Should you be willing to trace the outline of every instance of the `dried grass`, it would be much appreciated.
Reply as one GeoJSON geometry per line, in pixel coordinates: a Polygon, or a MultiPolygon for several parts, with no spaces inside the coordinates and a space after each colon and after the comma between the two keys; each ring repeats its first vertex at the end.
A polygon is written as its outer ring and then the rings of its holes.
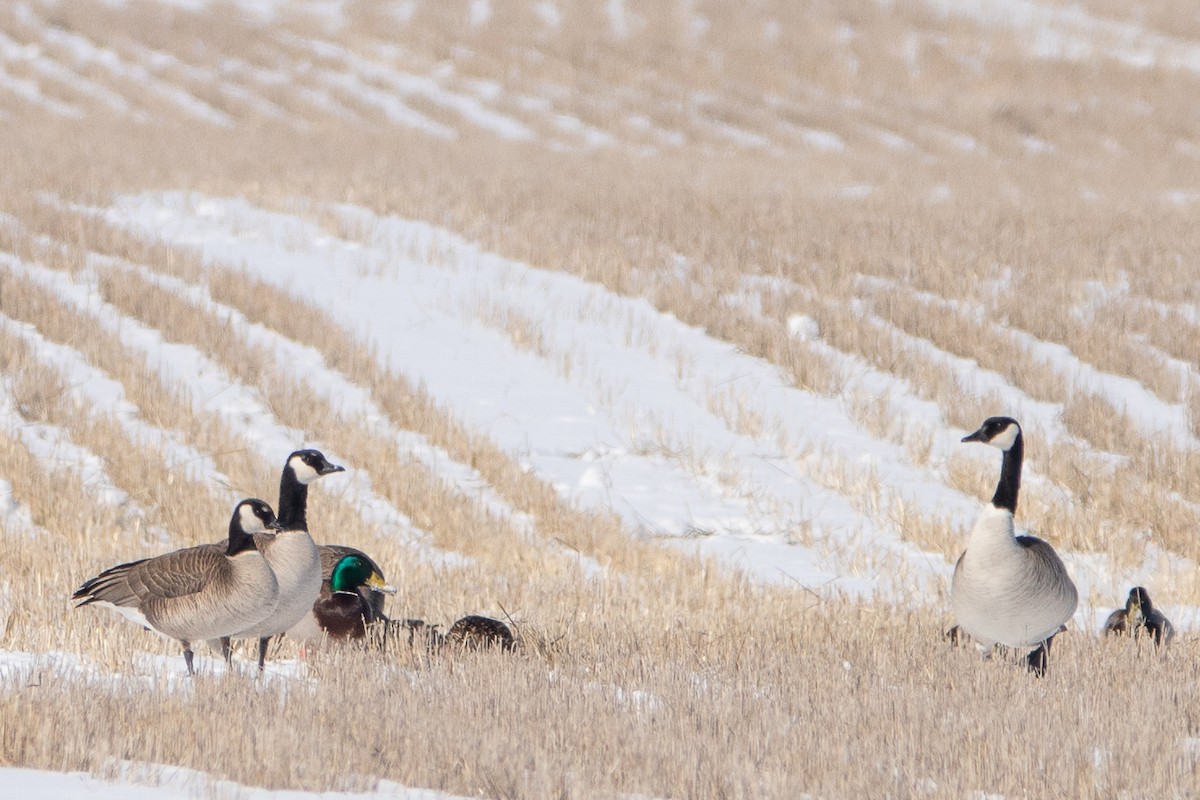
{"type": "MultiPolygon", "coordinates": [[[[1025,34],[908,4],[802,5],[778,0],[743,8],[703,1],[683,6],[631,3],[628,35],[617,35],[603,3],[563,5],[555,28],[529,3],[491,3],[492,18],[472,29],[468,2],[416,3],[409,18],[351,2],[336,32],[301,8],[264,25],[219,3],[200,11],[145,2],[53,4],[0,10],[0,32],[52,55],[152,118],[146,125],[10,59],[4,70],[88,111],[81,123],[47,114],[6,91],[0,98],[0,213],[0,251],[90,281],[126,316],[203,350],[311,441],[328,442],[419,530],[392,531],[366,520],[331,478],[315,488],[310,519],[318,538],[366,548],[404,589],[392,611],[445,623],[466,612],[511,613],[528,646],[518,658],[325,651],[306,667],[309,680],[259,682],[206,675],[179,688],[176,648],[92,609],[69,613],[66,596],[82,578],[120,559],[220,537],[232,499],[249,493],[273,499],[278,470],[89,315],[0,265],[0,312],[75,350],[122,386],[141,417],[210,455],[231,486],[196,486],[111,420],[73,405],[60,377],[8,334],[0,338],[1,370],[24,424],[51,424],[103,459],[110,480],[132,498],[126,509],[103,504],[75,473],[37,458],[18,434],[0,432],[0,475],[43,532],[0,528],[0,640],[4,647],[80,656],[86,675],[46,661],[0,677],[0,763],[108,772],[114,759],[183,764],[258,786],[367,789],[376,778],[488,797],[680,796],[735,797],[968,795],[1187,796],[1197,789],[1194,643],[1186,636],[1163,655],[1073,631],[1057,643],[1048,681],[940,642],[949,615],[937,588],[914,588],[913,608],[823,600],[797,587],[757,587],[717,566],[633,537],[615,517],[571,508],[546,484],[315,310],[227,265],[204,265],[193,252],[135,237],[44,197],[103,206],[112,192],[164,188],[233,195],[311,217],[337,237],[368,237],[323,208],[340,200],[448,227],[492,251],[637,296],[775,366],[795,385],[832,398],[845,394],[845,376],[788,328],[796,313],[816,319],[823,342],[897,377],[959,429],[1006,408],[962,385],[947,358],[973,359],[1034,400],[1060,404],[1067,436],[1051,444],[1031,425],[1020,521],[1058,546],[1103,557],[1115,571],[1141,566],[1149,544],[1199,560],[1200,470],[1192,445],[1149,434],[1132,414],[1029,351],[1023,333],[1064,345],[1089,365],[1130,379],[1196,418],[1199,238],[1186,188],[1200,184],[1200,150],[1192,143],[1197,76],[1164,64],[1137,69],[1114,59],[1030,58],[1025,34]],[[216,300],[321,353],[328,366],[369,391],[395,430],[415,432],[479,475],[532,529],[483,508],[366,425],[321,402],[237,329],[94,252],[209,288],[216,300]],[[563,146],[498,141],[430,98],[409,97],[411,107],[463,133],[447,142],[390,124],[380,106],[329,77],[348,63],[305,46],[318,36],[362,58],[472,94],[563,146]],[[43,20],[232,115],[231,129],[201,124],[173,98],[96,63],[81,64],[44,33],[43,20]],[[571,114],[616,144],[591,148],[552,115],[571,114]],[[276,122],[253,104],[257,95],[290,115],[276,122]],[[143,662],[147,649],[170,657],[165,673],[143,662]],[[756,295],[758,310],[724,301],[732,294],[756,295]],[[245,92],[232,95],[209,76],[221,73],[245,92]],[[146,48],[178,58],[158,65],[146,48]]],[[[894,418],[887,397],[842,397],[863,430],[896,443],[953,487],[986,498],[996,466],[967,454],[939,464],[929,427],[894,418]]],[[[965,532],[892,501],[870,467],[841,460],[820,478],[924,550],[954,559],[965,532]]],[[[1085,13],[1186,40],[1197,26],[1177,1],[1149,3],[1135,15],[1107,0],[1089,0],[1085,13]]],[[[527,319],[482,307],[479,316],[533,353],[573,368],[527,319]]],[[[715,394],[708,402],[737,431],[770,439],[774,426],[737,397],[715,394]]],[[[1166,605],[1200,603],[1200,582],[1167,566],[1154,597],[1166,605]]],[[[841,563],[863,574],[902,569],[855,541],[841,563]]],[[[687,463],[687,443],[659,442],[687,463]]],[[[801,529],[803,545],[832,547],[801,529]]]]}

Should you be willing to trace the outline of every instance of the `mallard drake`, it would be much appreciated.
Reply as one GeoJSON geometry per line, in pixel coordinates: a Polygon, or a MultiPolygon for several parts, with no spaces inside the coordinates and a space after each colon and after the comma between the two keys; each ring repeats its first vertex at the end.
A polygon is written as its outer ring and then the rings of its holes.
{"type": "Polygon", "coordinates": [[[1113,611],[1108,618],[1104,627],[1105,634],[1128,635],[1135,638],[1144,632],[1151,637],[1156,645],[1167,645],[1175,635],[1174,627],[1166,617],[1154,606],[1146,589],[1139,586],[1130,590],[1125,608],[1113,611]]]}
{"type": "Polygon", "coordinates": [[[951,600],[958,627],[986,647],[999,644],[1014,648],[1037,647],[1027,658],[1028,667],[1039,676],[1046,673],[1049,641],[1076,612],[1078,592],[1059,556],[1049,544],[1035,536],[1016,536],[1013,521],[1017,505],[1023,456],[1023,433],[1017,421],[1009,417],[991,417],[976,431],[963,438],[962,442],[980,442],[999,448],[1003,453],[1000,479],[990,505],[986,507],[971,532],[967,547],[956,564],[951,587],[951,600]]]}
{"type": "Polygon", "coordinates": [[[372,565],[369,559],[356,554],[350,554],[341,558],[334,566],[331,577],[331,591],[317,600],[312,609],[313,615],[324,636],[334,639],[360,639],[364,637],[368,625],[386,618],[376,611],[372,596],[384,593],[395,593],[396,589],[386,584],[382,576],[372,565]]]}
{"type": "MultiPolygon", "coordinates": [[[[372,573],[379,576],[380,583],[386,585],[383,571],[373,559],[362,551],[352,547],[341,545],[318,545],[318,553],[320,558],[323,578],[321,589],[310,613],[304,615],[298,623],[288,630],[288,636],[301,642],[318,641],[326,635],[325,628],[316,616],[317,606],[330,598],[334,590],[332,586],[332,577],[335,568],[341,560],[348,556],[355,556],[367,565],[372,573]]],[[[369,606],[370,619],[383,619],[384,591],[366,591],[361,594],[364,602],[369,606]]]]}
{"type": "Polygon", "coordinates": [[[272,568],[255,545],[253,535],[280,527],[269,504],[257,499],[245,499],[236,506],[230,520],[228,539],[223,549],[207,545],[177,550],[166,554],[113,566],[85,582],[71,596],[82,605],[95,604],[108,607],[135,623],[181,642],[188,674],[194,676],[192,642],[223,637],[254,624],[274,611],[279,601],[279,586],[272,568]]]}

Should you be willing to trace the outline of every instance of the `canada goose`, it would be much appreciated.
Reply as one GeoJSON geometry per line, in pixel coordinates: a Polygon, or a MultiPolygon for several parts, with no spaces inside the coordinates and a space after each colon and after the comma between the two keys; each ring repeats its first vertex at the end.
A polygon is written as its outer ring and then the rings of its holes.
{"type": "MultiPolygon", "coordinates": [[[[362,551],[352,547],[341,545],[318,545],[323,580],[320,591],[311,611],[287,631],[288,636],[302,642],[320,640],[326,633],[325,627],[317,618],[317,607],[329,598],[333,592],[332,579],[334,570],[340,561],[349,556],[355,556],[367,565],[370,572],[378,576],[381,585],[387,585],[382,570],[375,561],[362,551]]],[[[367,590],[360,593],[362,600],[367,604],[368,622],[384,617],[384,591],[375,591],[367,590]]]]}
{"type": "Polygon", "coordinates": [[[279,508],[280,533],[258,538],[257,544],[276,575],[279,585],[279,603],[271,614],[258,622],[222,639],[222,650],[229,659],[229,638],[257,638],[259,642],[258,665],[263,670],[270,637],[286,632],[309,613],[322,587],[321,562],[316,545],[307,529],[306,512],[308,484],[325,475],[344,471],[343,467],[330,463],[320,451],[312,449],[297,450],[288,456],[280,477],[279,508]]]}
{"type": "Polygon", "coordinates": [[[237,504],[230,521],[227,546],[223,549],[207,545],[177,550],[169,553],[112,567],[81,585],[71,597],[80,601],[76,607],[94,603],[108,607],[141,626],[182,642],[188,674],[194,676],[192,642],[226,636],[255,623],[275,610],[280,592],[273,571],[256,546],[252,534],[280,528],[271,507],[259,499],[246,499],[237,504]]]}
{"type": "Polygon", "coordinates": [[[963,438],[962,442],[981,442],[999,448],[1003,453],[1000,479],[990,505],[986,507],[971,532],[967,547],[957,562],[951,586],[951,600],[958,626],[985,647],[1001,644],[1013,648],[1037,647],[1027,658],[1027,666],[1038,675],[1045,674],[1049,641],[1072,616],[1078,604],[1077,590],[1060,558],[1049,544],[1033,536],[1015,536],[1013,521],[1018,497],[1023,455],[1023,434],[1017,421],[1008,417],[991,417],[976,431],[963,438]]]}
{"type": "Polygon", "coordinates": [[[1130,590],[1125,608],[1114,610],[1105,623],[1104,630],[1106,634],[1127,634],[1135,638],[1144,631],[1151,637],[1156,645],[1166,645],[1174,636],[1174,628],[1168,619],[1157,609],[1153,606],[1150,596],[1145,588],[1138,586],[1130,590]]]}
{"type": "Polygon", "coordinates": [[[381,574],[372,567],[368,558],[351,553],[339,559],[332,570],[331,591],[322,595],[313,605],[312,612],[323,635],[333,639],[360,639],[365,637],[367,626],[383,618],[376,610],[371,600],[371,595],[396,592],[396,588],[385,584],[381,574]]]}

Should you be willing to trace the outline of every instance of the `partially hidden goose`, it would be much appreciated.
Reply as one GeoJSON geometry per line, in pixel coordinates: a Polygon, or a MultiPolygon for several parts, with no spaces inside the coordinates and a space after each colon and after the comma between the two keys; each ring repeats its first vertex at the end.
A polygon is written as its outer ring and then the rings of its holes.
{"type": "Polygon", "coordinates": [[[1155,645],[1166,645],[1174,636],[1174,627],[1166,617],[1154,606],[1146,589],[1140,586],[1130,589],[1125,608],[1115,610],[1107,619],[1104,628],[1106,634],[1128,635],[1135,638],[1144,632],[1151,637],[1155,645]]]}
{"type": "Polygon", "coordinates": [[[289,454],[281,474],[279,497],[279,533],[259,537],[256,542],[274,572],[279,584],[279,602],[272,613],[256,623],[223,638],[222,649],[229,658],[229,638],[253,638],[259,640],[258,659],[259,670],[263,670],[269,638],[286,632],[309,613],[320,592],[322,580],[321,563],[317,547],[307,529],[306,509],[308,485],[322,476],[344,471],[343,467],[330,463],[320,451],[313,449],[302,449],[289,454]]]}
{"type": "Polygon", "coordinates": [[[396,589],[386,584],[382,576],[366,557],[351,553],[339,559],[332,571],[330,592],[324,592],[313,605],[312,612],[322,636],[337,640],[362,639],[366,634],[367,626],[385,618],[376,610],[372,595],[383,593],[395,593],[396,589]]]}
{"type": "MultiPolygon", "coordinates": [[[[361,550],[343,545],[318,545],[323,580],[319,594],[310,612],[304,615],[298,623],[288,630],[288,636],[302,642],[320,641],[327,633],[326,626],[318,619],[318,606],[329,600],[334,591],[333,584],[334,570],[343,559],[353,556],[367,566],[369,573],[378,576],[379,586],[387,586],[383,571],[373,559],[361,550]]],[[[367,607],[364,611],[368,622],[384,618],[384,595],[396,591],[392,588],[382,589],[371,587],[358,593],[367,607]]]]}
{"type": "Polygon", "coordinates": [[[113,566],[83,584],[72,594],[79,606],[94,604],[108,607],[135,623],[181,642],[188,674],[194,676],[192,642],[226,636],[254,624],[274,611],[280,595],[275,574],[256,546],[252,535],[280,527],[269,504],[257,499],[245,499],[236,506],[230,521],[227,545],[222,549],[207,545],[176,550],[167,554],[113,566]]]}
{"type": "Polygon", "coordinates": [[[1003,453],[1000,479],[990,505],[985,508],[971,532],[966,549],[957,562],[951,586],[951,602],[958,626],[986,648],[998,644],[1014,648],[1036,647],[1026,658],[1029,669],[1040,676],[1046,673],[1050,640],[1074,614],[1078,601],[1077,590],[1059,556],[1047,542],[1032,536],[1015,536],[1013,519],[1017,505],[1023,456],[1023,433],[1017,421],[1009,417],[989,417],[978,430],[961,439],[965,442],[980,442],[999,448],[1003,453]]]}

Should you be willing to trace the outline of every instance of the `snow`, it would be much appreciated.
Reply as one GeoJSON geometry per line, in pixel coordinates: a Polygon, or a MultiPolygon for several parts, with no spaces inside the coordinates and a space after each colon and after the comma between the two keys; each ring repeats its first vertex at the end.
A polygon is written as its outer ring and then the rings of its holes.
{"type": "Polygon", "coordinates": [[[387,798],[391,800],[460,800],[455,796],[431,790],[404,787],[389,781],[378,781],[375,790],[370,792],[310,792],[262,789],[215,778],[204,773],[182,767],[118,762],[112,771],[117,775],[113,780],[78,772],[65,773],[12,767],[0,767],[0,787],[8,797],[52,797],[56,800],[192,800],[198,796],[217,800],[370,800],[387,798]]]}
{"type": "Polygon", "coordinates": [[[808,145],[818,150],[828,152],[841,152],[846,149],[844,141],[836,134],[826,131],[814,129],[807,129],[801,132],[801,139],[808,145]]]}
{"type": "MultiPolygon", "coordinates": [[[[989,453],[965,453],[935,403],[916,395],[908,383],[826,343],[813,319],[796,315],[789,323],[794,338],[842,375],[845,397],[882,398],[894,419],[905,421],[882,440],[858,427],[842,399],[823,397],[790,385],[777,368],[662,313],[642,299],[625,297],[564,273],[505,260],[446,230],[345,205],[318,210],[339,216],[359,240],[342,240],[309,221],[300,202],[293,213],[266,211],[239,200],[172,193],[125,196],[104,212],[110,221],[177,244],[197,247],[206,259],[239,268],[325,309],[338,323],[379,348],[380,358],[535,472],[571,502],[615,511],[635,531],[740,567],[757,579],[795,584],[822,594],[876,597],[899,603],[919,602],[919,586],[947,587],[950,564],[905,540],[900,522],[913,512],[969,530],[982,500],[948,488],[942,470],[950,456],[986,459],[989,453]],[[903,444],[908,440],[928,442],[927,465],[915,465],[903,444]]],[[[1050,440],[1067,437],[1059,405],[1030,398],[999,374],[900,330],[871,312],[867,300],[856,300],[863,323],[952,373],[969,392],[990,396],[1050,440]]],[[[1086,366],[1062,347],[998,324],[995,331],[1057,366],[1070,379],[1128,407],[1134,418],[1180,435],[1179,407],[1159,401],[1136,382],[1086,366]]],[[[1129,579],[1146,581],[1190,567],[1180,559],[1148,555],[1141,568],[1119,575],[1098,557],[1064,552],[1085,593],[1118,596],[1129,579]]],[[[379,409],[319,364],[319,356],[275,344],[290,362],[304,365],[364,419],[380,419],[379,409]]],[[[801,289],[751,277],[727,301],[754,312],[759,292],[801,289]]],[[[431,463],[454,486],[482,488],[478,474],[437,452],[431,463]]],[[[872,278],[860,278],[864,293],[903,289],[872,278]]],[[[484,488],[483,502],[502,517],[514,512],[484,488]]],[[[176,285],[174,291],[207,304],[196,290],[176,285]]],[[[1030,464],[1026,480],[1033,487],[1045,481],[1030,464]]],[[[1080,611],[1079,624],[1096,627],[1088,609],[1080,611]]],[[[955,313],[980,314],[980,309],[954,306],[955,313]]]]}
{"type": "Polygon", "coordinates": [[[40,530],[33,521],[29,508],[15,498],[11,483],[6,480],[0,479],[0,531],[7,533],[18,533],[29,535],[36,534],[40,530]]]}
{"type": "Polygon", "coordinates": [[[11,378],[0,376],[0,428],[21,441],[27,450],[52,472],[69,471],[74,473],[99,504],[119,508],[130,504],[130,497],[112,483],[100,457],[72,441],[69,432],[60,426],[27,420],[22,413],[12,392],[11,378]]]}
{"type": "Polygon", "coordinates": [[[491,19],[493,12],[491,5],[490,0],[471,0],[469,7],[469,25],[473,28],[483,27],[491,19]]]}
{"type": "MultiPolygon", "coordinates": [[[[114,268],[132,270],[144,279],[176,294],[206,313],[215,313],[247,336],[249,342],[273,354],[278,364],[288,370],[301,372],[306,375],[305,385],[323,397],[342,417],[366,424],[374,435],[395,442],[397,452],[415,460],[443,479],[445,484],[462,496],[472,498],[494,516],[510,521],[532,541],[535,522],[529,515],[514,509],[491,487],[475,468],[455,461],[451,455],[418,433],[397,429],[388,419],[386,412],[375,403],[368,390],[353,383],[343,374],[328,367],[319,351],[293,341],[258,323],[251,323],[240,311],[215,301],[205,287],[189,285],[177,279],[107,258],[95,258],[114,268]]],[[[575,554],[587,575],[600,574],[604,569],[593,560],[575,554]]]]}
{"type": "Polygon", "coordinates": [[[23,78],[12,76],[0,64],[0,90],[5,90],[17,95],[32,104],[58,115],[70,117],[82,117],[82,111],[78,108],[69,104],[47,97],[43,94],[39,85],[33,81],[23,78]]]}
{"type": "Polygon", "coordinates": [[[77,66],[93,65],[102,68],[114,76],[131,80],[198,119],[218,126],[229,127],[234,123],[230,117],[182,89],[153,75],[144,65],[124,61],[113,49],[98,46],[83,36],[54,26],[42,24],[41,35],[46,42],[65,50],[77,66]]]}
{"type": "MultiPolygon", "coordinates": [[[[826,596],[854,596],[906,604],[936,603],[951,574],[947,560],[906,540],[900,521],[913,510],[966,531],[982,500],[947,487],[946,466],[952,456],[995,461],[991,452],[964,452],[937,403],[903,379],[828,343],[814,317],[796,312],[783,323],[794,344],[839,375],[842,397],[825,397],[793,385],[779,369],[654,308],[552,268],[506,260],[444,229],[347,205],[314,207],[300,200],[288,212],[268,211],[241,200],[180,193],[131,194],[92,212],[149,237],[199,249],[205,258],[295,293],[377,350],[384,365],[420,385],[477,435],[488,437],[573,504],[616,512],[636,535],[709,556],[750,576],[826,596]],[[868,431],[849,407],[867,401],[893,420],[883,433],[868,431]],[[358,238],[341,238],[311,221],[332,216],[358,238]],[[927,456],[918,464],[904,444],[927,441],[927,456]]],[[[500,81],[460,77],[449,59],[419,74],[403,70],[399,47],[367,44],[355,49],[318,38],[282,37],[299,58],[274,70],[229,57],[212,69],[124,40],[117,50],[41,20],[24,4],[17,14],[41,39],[25,45],[0,32],[0,92],[53,115],[78,119],[95,103],[143,123],[151,113],[87,74],[104,73],[200,123],[230,127],[237,119],[173,83],[177,74],[263,115],[303,128],[309,122],[266,99],[280,89],[343,121],[365,122],[372,114],[450,141],[472,129],[506,141],[536,141],[540,134],[522,119],[541,118],[547,146],[614,147],[614,135],[558,110],[550,97],[570,97],[572,87],[539,87],[547,96],[518,95],[500,81]]],[[[223,320],[295,372],[324,400],[528,540],[576,560],[583,576],[604,576],[605,567],[542,535],[537,520],[513,507],[482,475],[421,435],[397,427],[368,391],[326,363],[320,352],[256,323],[213,298],[206,287],[98,255],[75,277],[0,254],[0,268],[37,282],[96,320],[272,466],[305,436],[275,419],[263,397],[195,347],[174,343],[103,301],[95,283],[103,273],[129,270],[223,320]]],[[[924,0],[935,12],[1017,31],[1015,39],[1038,59],[1116,60],[1132,69],[1200,70],[1200,44],[1068,5],[1022,0],[924,0]]],[[[449,800],[451,795],[381,782],[370,793],[292,792],[242,786],[181,767],[115,762],[100,776],[0,767],[0,794],[7,796],[174,798],[205,796],[284,800],[395,797],[411,800],[449,800]]],[[[0,327],[61,376],[68,402],[118,423],[130,438],[214,492],[227,492],[228,479],[179,433],[144,420],[117,380],[91,365],[81,351],[49,341],[31,326],[0,315],[0,327]]],[[[1099,463],[1118,458],[1078,443],[1065,428],[1061,404],[1031,397],[1003,375],[898,327],[873,311],[872,294],[912,290],[861,275],[849,308],[871,334],[943,371],[968,394],[988,397],[1050,442],[1070,442],[1099,463]]],[[[1053,368],[1065,384],[1103,398],[1145,432],[1188,451],[1198,447],[1186,403],[1083,361],[1067,347],[997,321],[988,327],[997,340],[1053,368]]],[[[1094,635],[1130,584],[1160,585],[1195,574],[1200,565],[1161,549],[1146,532],[1141,563],[1117,568],[1103,555],[1062,552],[1084,600],[1072,625],[1094,635]]],[[[102,457],[73,442],[66,427],[30,420],[7,375],[0,378],[0,427],[52,471],[71,472],[103,504],[139,514],[136,504],[108,478],[102,457]]],[[[0,651],[0,679],[47,669],[93,681],[165,684],[173,691],[189,692],[174,643],[163,643],[161,655],[140,654],[131,674],[109,674],[71,654],[0,651]]],[[[460,563],[373,489],[369,470],[358,466],[338,479],[344,497],[365,519],[409,543],[416,556],[438,564],[460,563]]],[[[331,29],[342,23],[345,0],[233,0],[228,6],[266,22],[285,12],[308,14],[331,29]]],[[[45,536],[7,481],[0,478],[0,529],[10,536],[45,536]]],[[[738,148],[774,150],[770,137],[696,112],[691,123],[738,148]]],[[[761,314],[761,296],[802,287],[749,276],[724,301],[741,313],[761,314]]],[[[607,0],[602,7],[611,37],[626,41],[645,27],[632,2],[607,0]]],[[[832,131],[781,124],[779,129],[814,152],[835,156],[850,148],[832,131]]],[[[619,111],[630,133],[668,145],[683,145],[696,133],[662,129],[643,114],[619,111]]],[[[637,714],[658,710],[659,697],[620,685],[588,686],[637,714]]],[[[965,132],[931,123],[922,134],[960,152],[986,156],[986,144],[965,132]]],[[[482,35],[501,6],[487,0],[469,0],[463,22],[482,35]]],[[[986,319],[986,308],[918,292],[917,299],[940,311],[986,319]]],[[[570,4],[539,0],[530,5],[548,34],[561,27],[570,4]]],[[[712,36],[711,21],[684,0],[678,14],[693,41],[712,36]]],[[[864,124],[867,135],[898,154],[915,150],[914,139],[864,124]]],[[[829,195],[849,202],[874,198],[877,186],[851,179],[829,195]]],[[[1142,342],[1141,351],[1188,380],[1195,366],[1142,342]]],[[[1165,605],[1180,632],[1200,630],[1200,608],[1165,605]]],[[[308,679],[299,662],[274,662],[266,679],[300,683],[308,679]]],[[[1160,194],[1160,202],[1187,208],[1200,200],[1200,191],[1186,185],[1160,194]]],[[[901,43],[914,73],[926,62],[926,41],[914,33],[901,43]]],[[[1056,154],[1054,142],[1028,135],[1017,142],[1031,158],[1056,154]]],[[[1109,289],[1096,285],[1092,301],[1070,311],[1099,321],[1109,289]]],[[[1200,306],[1159,304],[1157,310],[1198,323],[1200,306]]],[[[780,21],[766,20],[762,40],[775,45],[786,32],[780,21]]],[[[0,582],[0,637],[8,621],[10,586],[0,582]]],[[[209,8],[219,0],[166,0],[185,11],[209,8]]],[[[410,20],[419,4],[402,1],[389,13],[410,20]]],[[[221,659],[202,656],[202,673],[223,674],[221,659]]],[[[953,199],[950,188],[928,190],[930,203],[953,199]]],[[[1025,471],[1030,487],[1046,481],[1032,462],[1025,471]]],[[[856,36],[848,24],[835,37],[844,46],[856,36]]],[[[1200,740],[1185,739],[1188,753],[1200,751],[1200,740]]],[[[1097,769],[1109,756],[1096,750],[1097,769]]]]}
{"type": "MultiPolygon", "coordinates": [[[[118,94],[51,59],[36,45],[22,45],[0,32],[0,58],[9,61],[20,61],[30,63],[37,72],[63,85],[71,86],[76,92],[101,101],[119,113],[127,113],[131,110],[126,100],[118,94]]],[[[79,116],[82,112],[73,107],[66,107],[57,112],[69,116],[79,116]]]]}
{"type": "Polygon", "coordinates": [[[562,15],[557,5],[549,0],[540,0],[534,7],[535,12],[543,24],[549,28],[556,29],[561,25],[562,15]]]}
{"type": "Polygon", "coordinates": [[[612,34],[619,39],[625,39],[629,37],[631,32],[631,24],[628,10],[623,0],[608,0],[606,8],[612,34]]]}
{"type": "Polygon", "coordinates": [[[261,211],[241,201],[170,194],[122,198],[108,214],[110,220],[179,244],[199,246],[207,259],[246,267],[255,277],[290,288],[330,312],[338,322],[379,347],[382,358],[547,480],[571,501],[617,511],[636,530],[703,552],[731,554],[764,579],[794,581],[834,593],[911,595],[914,580],[945,581],[947,566],[941,557],[920,552],[888,520],[888,508],[917,508],[970,525],[979,502],[948,489],[936,473],[912,466],[902,447],[878,441],[851,422],[840,402],[792,387],[776,368],[663,314],[642,299],[622,297],[563,273],[537,269],[494,256],[446,231],[345,206],[336,209],[351,230],[369,231],[366,242],[338,240],[298,215],[261,211]],[[508,329],[525,325],[538,332],[537,344],[515,342],[508,329]],[[865,543],[864,551],[847,553],[846,540],[865,543]],[[914,565],[901,578],[891,567],[898,562],[914,565]],[[882,487],[863,491],[876,479],[882,487]]]}
{"type": "MultiPolygon", "coordinates": [[[[192,346],[166,341],[159,332],[121,314],[115,307],[103,301],[97,288],[93,284],[75,282],[67,274],[21,262],[0,254],[0,261],[11,270],[57,293],[63,300],[90,315],[120,338],[121,342],[133,352],[142,352],[151,366],[160,370],[170,384],[184,389],[197,409],[215,414],[268,463],[275,466],[301,442],[307,442],[304,433],[280,424],[256,392],[233,378],[221,366],[192,346]]],[[[440,563],[461,563],[456,555],[436,552],[428,544],[429,534],[416,528],[411,521],[372,489],[369,471],[359,468],[339,477],[345,499],[359,509],[362,518],[392,536],[399,536],[411,547],[414,556],[440,563]]],[[[19,428],[22,440],[44,458],[63,459],[66,453],[68,463],[80,464],[81,476],[113,503],[124,501],[124,494],[111,488],[97,457],[73,447],[57,429],[43,425],[29,425],[19,428]]],[[[21,421],[12,410],[5,411],[4,396],[0,394],[0,424],[12,417],[14,426],[21,421]]],[[[309,446],[320,446],[335,463],[339,461],[335,448],[308,441],[309,446]]]]}
{"type": "Polygon", "coordinates": [[[1148,31],[1142,26],[1132,22],[1111,20],[1093,15],[1077,4],[1060,5],[1030,0],[923,0],[941,14],[967,17],[989,25],[1013,28],[1028,34],[1015,40],[1025,42],[1030,53],[1040,58],[1082,61],[1099,57],[1112,59],[1136,69],[1166,68],[1200,72],[1200,43],[1148,31]]]}
{"type": "MultiPolygon", "coordinates": [[[[874,597],[897,603],[927,602],[949,583],[949,563],[905,539],[905,523],[914,513],[968,531],[982,500],[948,487],[945,466],[951,457],[987,460],[989,453],[965,452],[934,401],[918,395],[906,381],[826,342],[815,319],[798,313],[785,323],[794,340],[841,376],[841,397],[824,397],[792,385],[777,368],[681,322],[641,299],[616,295],[600,285],[499,257],[444,229],[341,205],[268,212],[241,200],[177,193],[122,196],[108,209],[90,209],[113,222],[173,244],[197,247],[204,257],[280,286],[323,309],[349,332],[376,348],[383,363],[426,390],[477,435],[485,435],[573,503],[617,512],[635,533],[716,558],[760,580],[798,585],[822,595],[874,597]],[[862,429],[848,409],[862,402],[877,404],[893,421],[881,435],[862,429]],[[341,219],[333,228],[357,233],[346,240],[310,221],[309,210],[319,219],[341,219]],[[915,464],[907,443],[919,443],[925,456],[915,464]]],[[[417,434],[395,428],[367,390],[325,364],[321,355],[215,301],[206,288],[111,258],[93,255],[77,278],[5,257],[8,268],[47,287],[104,325],[206,411],[216,414],[270,464],[304,437],[276,421],[255,390],[241,384],[196,348],[171,342],[101,300],[95,284],[104,271],[129,270],[244,331],[249,341],[299,373],[338,413],[384,438],[494,518],[508,520],[528,541],[565,553],[561,545],[540,535],[536,521],[513,508],[472,468],[417,434]]],[[[856,315],[879,336],[945,370],[968,392],[990,396],[1046,439],[1067,438],[1058,404],[1030,398],[1001,375],[897,328],[871,311],[872,292],[912,291],[876,278],[860,277],[856,315]]],[[[189,463],[210,485],[226,485],[209,464],[170,433],[141,422],[116,382],[88,365],[79,352],[46,342],[27,326],[0,320],[64,377],[74,397],[117,419],[135,440],[155,443],[168,462],[189,463]]],[[[1136,382],[1084,365],[1063,347],[996,323],[993,331],[1054,365],[1073,381],[1128,407],[1131,416],[1180,438],[1180,408],[1159,400],[1136,382]]],[[[1064,552],[1085,597],[1120,596],[1130,579],[1148,583],[1196,566],[1148,547],[1143,564],[1121,573],[1098,556],[1064,552]]],[[[405,538],[422,557],[439,564],[459,557],[431,548],[428,535],[373,491],[367,468],[348,474],[344,496],[368,522],[405,538]]],[[[72,450],[64,432],[34,424],[20,429],[38,456],[94,465],[86,480],[106,485],[93,455],[72,450]]],[[[749,277],[724,300],[744,313],[759,313],[762,295],[805,290],[778,279],[749,277]]],[[[956,313],[979,316],[984,310],[922,294],[918,299],[956,313]]],[[[604,574],[603,566],[572,552],[586,576],[604,574]]],[[[1095,629],[1098,610],[1084,608],[1078,622],[1095,629]]],[[[21,530],[20,508],[9,507],[5,521],[21,530]]],[[[1031,462],[1025,479],[1031,487],[1045,482],[1031,462]]],[[[10,409],[8,425],[15,431],[21,421],[10,409]]]]}
{"type": "Polygon", "coordinates": [[[67,389],[66,398],[91,416],[115,418],[132,440],[161,453],[168,470],[179,470],[190,480],[212,487],[230,485],[230,480],[217,471],[211,458],[190,445],[173,432],[149,424],[140,419],[138,409],[125,398],[123,385],[89,364],[83,354],[73,348],[48,341],[31,325],[17,322],[0,313],[0,327],[22,339],[40,361],[53,367],[59,372],[67,389]]]}
{"type": "MultiPolygon", "coordinates": [[[[410,109],[400,98],[414,96],[455,113],[468,123],[506,139],[530,140],[536,137],[533,131],[519,121],[491,109],[475,98],[449,90],[432,77],[415,75],[398,70],[383,62],[366,58],[344,47],[323,41],[284,37],[289,41],[322,57],[341,62],[348,71],[318,70],[322,80],[356,94],[365,101],[380,108],[394,121],[424,130],[442,138],[454,139],[458,134],[457,130],[410,109]],[[384,84],[390,91],[376,88],[376,84],[384,84]]],[[[381,48],[381,55],[387,56],[387,48],[381,48]]]]}

